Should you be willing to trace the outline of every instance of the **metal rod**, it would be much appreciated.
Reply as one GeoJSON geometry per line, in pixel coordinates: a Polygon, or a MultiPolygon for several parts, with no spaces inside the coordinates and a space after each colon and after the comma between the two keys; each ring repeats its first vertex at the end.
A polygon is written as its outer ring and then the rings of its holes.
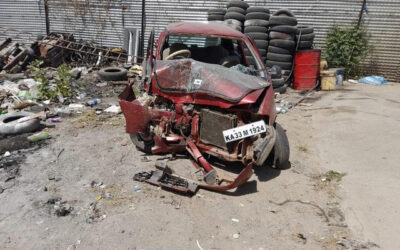
{"type": "Polygon", "coordinates": [[[49,13],[48,4],[48,0],[44,0],[44,4],[45,16],[46,34],[49,35],[50,33],[50,28],[49,13]]]}
{"type": "Polygon", "coordinates": [[[361,24],[362,18],[366,4],[366,0],[363,0],[362,6],[360,11],[358,21],[357,26],[358,28],[361,24]]]}

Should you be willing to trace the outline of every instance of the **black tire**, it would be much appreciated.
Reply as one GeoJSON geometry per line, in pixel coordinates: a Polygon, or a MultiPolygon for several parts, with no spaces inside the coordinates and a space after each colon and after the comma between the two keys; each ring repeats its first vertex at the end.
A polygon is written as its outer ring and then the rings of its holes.
{"type": "Polygon", "coordinates": [[[226,9],[222,8],[212,8],[214,9],[210,9],[206,12],[210,15],[225,15],[227,11],[226,9]]]}
{"type": "Polygon", "coordinates": [[[268,28],[267,27],[257,26],[247,26],[249,27],[245,27],[244,30],[245,33],[254,33],[252,32],[266,33],[268,32],[268,28]]]}
{"type": "Polygon", "coordinates": [[[260,49],[267,49],[268,45],[268,41],[264,40],[254,40],[255,43],[257,48],[260,49]]]}
{"type": "Polygon", "coordinates": [[[290,40],[278,39],[273,39],[271,40],[270,41],[270,45],[273,46],[286,49],[289,50],[294,50],[296,44],[295,41],[290,40]]]}
{"type": "Polygon", "coordinates": [[[151,148],[153,147],[154,143],[153,139],[147,140],[146,141],[140,133],[136,134],[130,134],[130,136],[131,140],[136,147],[143,152],[144,152],[147,154],[152,154],[152,152],[151,148]]]}
{"type": "Polygon", "coordinates": [[[241,14],[246,15],[246,10],[242,8],[236,7],[231,7],[227,9],[227,12],[236,12],[241,14]]]}
{"type": "Polygon", "coordinates": [[[298,33],[299,35],[301,30],[301,34],[308,34],[314,33],[314,28],[310,26],[297,26],[297,35],[298,33]]]}
{"type": "Polygon", "coordinates": [[[277,16],[282,16],[295,17],[295,16],[292,12],[291,10],[287,9],[281,9],[277,11],[272,15],[277,16]]]}
{"type": "Polygon", "coordinates": [[[40,120],[38,119],[32,119],[22,122],[12,122],[22,118],[27,117],[34,114],[35,113],[25,112],[21,111],[23,112],[14,112],[6,114],[0,116],[0,134],[5,135],[9,135],[26,133],[35,131],[39,128],[40,124],[40,120]]]}
{"type": "Polygon", "coordinates": [[[256,65],[256,63],[253,57],[251,56],[246,56],[246,60],[249,65],[256,65]]]}
{"type": "Polygon", "coordinates": [[[271,16],[269,20],[271,26],[278,25],[283,25],[296,26],[297,24],[297,19],[295,17],[283,16],[271,16]]]}
{"type": "Polygon", "coordinates": [[[227,19],[223,21],[225,22],[223,23],[230,25],[240,26],[240,28],[243,24],[242,22],[234,19],[227,19]]]}
{"type": "Polygon", "coordinates": [[[245,19],[247,20],[260,19],[265,20],[269,20],[270,16],[269,14],[261,12],[254,12],[246,14],[245,19]]]}
{"type": "Polygon", "coordinates": [[[300,41],[298,44],[298,49],[308,49],[312,48],[313,42],[311,41],[300,41]]]}
{"type": "Polygon", "coordinates": [[[293,56],[291,55],[287,55],[283,54],[271,53],[271,52],[267,54],[267,59],[269,60],[283,62],[292,62],[293,60],[293,56]]]}
{"type": "Polygon", "coordinates": [[[210,21],[224,21],[224,16],[222,15],[208,15],[207,20],[210,21]]]}
{"type": "Polygon", "coordinates": [[[294,34],[290,34],[279,32],[273,31],[272,30],[269,34],[270,39],[281,39],[290,40],[294,40],[294,34]]]}
{"type": "MultiPolygon", "coordinates": [[[[281,128],[280,124],[276,123],[276,137],[274,149],[274,162],[273,167],[277,169],[289,169],[291,166],[289,159],[290,155],[290,149],[288,139],[286,133],[282,127],[281,128]]],[[[286,86],[284,86],[285,88],[285,92],[286,90],[286,86]]]]}
{"type": "Polygon", "coordinates": [[[293,26],[287,25],[276,25],[278,26],[274,26],[270,28],[270,31],[274,31],[288,34],[296,34],[297,30],[297,28],[293,26]]]}
{"type": "Polygon", "coordinates": [[[245,21],[245,15],[242,14],[237,12],[227,12],[224,16],[225,21],[227,19],[234,19],[242,22],[245,21]]]}
{"type": "Polygon", "coordinates": [[[271,67],[275,65],[279,66],[280,67],[285,70],[289,70],[292,69],[292,63],[290,62],[283,62],[267,60],[266,65],[267,67],[271,67]]]}
{"type": "Polygon", "coordinates": [[[250,6],[246,3],[247,2],[241,1],[235,0],[237,1],[229,1],[227,5],[227,8],[236,7],[243,8],[241,9],[246,9],[250,6]]]}
{"type": "Polygon", "coordinates": [[[287,87],[289,85],[285,84],[279,87],[275,88],[274,87],[274,92],[277,93],[283,94],[286,93],[287,87]]]}
{"type": "Polygon", "coordinates": [[[270,14],[270,10],[264,7],[254,6],[252,6],[246,9],[247,13],[260,12],[267,13],[265,14],[270,14]]]}
{"type": "Polygon", "coordinates": [[[98,71],[98,74],[102,80],[107,81],[121,81],[126,79],[127,77],[127,70],[123,68],[119,67],[105,67],[107,68],[102,68],[102,69],[98,71]]]}
{"type": "Polygon", "coordinates": [[[281,77],[281,78],[276,79],[272,79],[272,84],[274,89],[282,86],[285,84],[285,79],[281,77]]]}
{"type": "Polygon", "coordinates": [[[267,27],[269,26],[269,22],[265,20],[258,19],[255,19],[251,20],[247,20],[244,22],[244,26],[246,27],[253,26],[258,26],[267,27]]]}
{"type": "Polygon", "coordinates": [[[267,53],[267,50],[265,49],[260,49],[262,48],[258,49],[258,51],[261,57],[266,57],[267,53]]]}
{"type": "Polygon", "coordinates": [[[246,33],[246,35],[247,35],[254,40],[268,40],[268,34],[266,33],[253,32],[249,33],[246,33]]]}
{"type": "Polygon", "coordinates": [[[268,53],[275,53],[280,54],[291,55],[293,54],[291,50],[288,50],[286,49],[273,46],[269,46],[268,49],[268,53]]]}
{"type": "MultiPolygon", "coordinates": [[[[300,41],[313,41],[315,37],[315,34],[313,33],[309,33],[311,34],[301,34],[300,41]]],[[[296,35],[296,41],[300,40],[299,39],[299,35],[296,35]]]]}

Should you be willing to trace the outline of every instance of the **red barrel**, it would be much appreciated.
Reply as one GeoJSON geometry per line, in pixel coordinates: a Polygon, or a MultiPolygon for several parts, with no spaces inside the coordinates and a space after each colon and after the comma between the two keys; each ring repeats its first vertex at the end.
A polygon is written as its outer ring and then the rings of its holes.
{"type": "Polygon", "coordinates": [[[313,88],[317,83],[319,77],[320,71],[320,64],[321,50],[305,50],[303,51],[299,51],[295,53],[294,68],[294,79],[293,81],[294,89],[299,90],[308,90],[313,88]]]}

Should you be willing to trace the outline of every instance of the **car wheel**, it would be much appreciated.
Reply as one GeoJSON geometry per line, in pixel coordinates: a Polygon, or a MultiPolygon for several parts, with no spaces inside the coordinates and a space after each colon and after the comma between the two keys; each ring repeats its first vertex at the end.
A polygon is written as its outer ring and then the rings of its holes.
{"type": "Polygon", "coordinates": [[[276,123],[276,139],[274,149],[274,162],[273,167],[277,169],[289,169],[291,165],[289,159],[290,153],[290,149],[288,139],[286,133],[280,124],[276,123]]]}
{"type": "Polygon", "coordinates": [[[135,134],[130,134],[130,136],[131,140],[136,147],[140,150],[148,154],[152,154],[152,150],[151,149],[154,145],[154,141],[152,137],[147,137],[142,134],[142,133],[139,133],[135,134]]]}
{"type": "Polygon", "coordinates": [[[127,70],[123,68],[117,67],[105,67],[107,68],[102,68],[98,73],[98,74],[102,80],[107,81],[121,81],[126,79],[127,77],[127,70]]]}

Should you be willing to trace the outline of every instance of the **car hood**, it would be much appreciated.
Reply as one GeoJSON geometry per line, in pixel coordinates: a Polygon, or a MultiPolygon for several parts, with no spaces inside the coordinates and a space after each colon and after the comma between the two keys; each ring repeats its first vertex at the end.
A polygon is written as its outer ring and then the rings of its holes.
{"type": "Polygon", "coordinates": [[[269,86],[268,82],[258,77],[246,74],[236,69],[228,68],[220,65],[204,63],[189,59],[180,59],[178,60],[163,60],[155,61],[154,73],[153,73],[157,86],[162,92],[185,93],[203,93],[211,96],[220,98],[232,102],[238,102],[251,92],[269,86]]]}

